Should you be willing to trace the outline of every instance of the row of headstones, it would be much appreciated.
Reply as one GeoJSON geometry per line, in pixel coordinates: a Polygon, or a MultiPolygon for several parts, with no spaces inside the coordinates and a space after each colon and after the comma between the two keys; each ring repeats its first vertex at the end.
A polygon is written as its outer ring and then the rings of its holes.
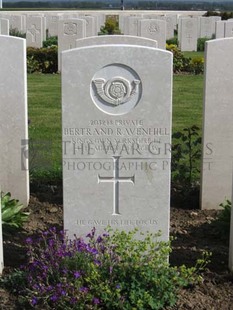
{"type": "Polygon", "coordinates": [[[233,19],[229,19],[225,21],[217,21],[216,24],[216,39],[220,38],[233,37],[233,19]]]}
{"type": "Polygon", "coordinates": [[[181,51],[197,51],[197,44],[198,38],[208,38],[210,39],[214,37],[218,38],[231,37],[233,36],[233,23],[231,20],[227,21],[221,21],[221,17],[216,16],[206,17],[197,16],[193,17],[186,17],[174,15],[163,16],[149,15],[141,16],[120,17],[120,20],[124,34],[147,37],[158,41],[158,48],[165,48],[166,40],[174,37],[174,30],[178,31],[178,40],[181,51]],[[178,30],[177,28],[177,22],[178,24],[178,30]]]}
{"type": "MultiPolygon", "coordinates": [[[[12,29],[17,29],[21,32],[26,32],[27,46],[38,47],[38,48],[42,47],[42,43],[46,36],[46,29],[48,29],[48,36],[58,36],[59,40],[60,50],[64,50],[63,45],[67,45],[66,40],[73,48],[75,39],[93,36],[97,35],[100,29],[102,23],[97,23],[97,16],[82,16],[75,14],[69,15],[65,14],[60,16],[37,16],[25,15],[16,15],[12,16],[8,15],[2,15],[2,22],[6,23],[5,29],[1,34],[7,35],[9,32],[9,27],[12,29]]],[[[124,17],[124,27],[122,24],[122,18],[120,18],[120,25],[122,25],[123,33],[126,35],[131,35],[147,37],[158,41],[159,48],[165,49],[166,42],[166,38],[170,38],[174,36],[174,32],[177,20],[176,16],[170,16],[166,17],[166,21],[159,17],[153,21],[149,19],[149,16],[145,16],[140,22],[138,17],[124,17]],[[140,29],[135,29],[135,23],[140,25],[140,29]]]]}
{"type": "Polygon", "coordinates": [[[16,15],[5,15],[1,14],[0,17],[1,24],[4,23],[5,27],[3,32],[2,28],[1,34],[5,35],[9,35],[9,29],[14,29],[22,33],[26,33],[27,46],[35,47],[39,48],[42,47],[42,43],[47,37],[56,36],[71,36],[75,35],[80,38],[94,36],[98,34],[102,22],[98,16],[79,16],[79,20],[80,26],[76,24],[68,21],[73,18],[78,18],[78,15],[63,14],[62,16],[54,16],[46,15],[48,16],[16,15]]]}
{"type": "MultiPolygon", "coordinates": [[[[170,162],[172,87],[172,53],[158,49],[153,41],[135,37],[125,45],[120,36],[113,39],[100,37],[86,39],[87,45],[80,43],[81,47],[62,52],[62,89],[63,149],[64,227],[72,237],[74,233],[85,234],[94,226],[100,231],[108,225],[128,230],[136,226],[145,231],[161,230],[163,239],[168,241],[169,231],[170,187],[170,162]]],[[[231,112],[233,71],[233,38],[209,41],[206,48],[205,105],[203,137],[202,208],[208,209],[217,208],[226,196],[230,198],[232,189],[232,157],[233,153],[231,112]]],[[[29,197],[28,154],[27,100],[26,81],[26,43],[24,39],[0,36],[0,61],[1,73],[0,78],[1,130],[0,135],[2,146],[0,154],[1,173],[0,182],[3,191],[11,191],[12,195],[27,206],[29,197]]],[[[231,236],[230,257],[230,268],[233,269],[233,241],[231,236]]]]}
{"type": "Polygon", "coordinates": [[[197,51],[197,44],[198,38],[208,38],[210,39],[216,36],[216,23],[220,21],[221,17],[216,16],[212,16],[210,17],[202,17],[184,18],[180,18],[178,22],[178,37],[179,45],[181,49],[181,51],[197,51]]]}
{"type": "MultiPolygon", "coordinates": [[[[119,15],[119,25],[122,32],[126,35],[140,36],[152,39],[158,41],[158,47],[162,49],[166,49],[166,40],[174,37],[174,31],[177,30],[177,22],[178,24],[178,37],[179,45],[182,51],[197,51],[197,39],[201,37],[211,38],[214,36],[220,37],[221,29],[226,29],[221,37],[232,36],[233,34],[231,23],[222,22],[220,17],[215,16],[209,17],[203,17],[199,16],[193,17],[186,17],[174,15],[163,15],[163,16],[152,14],[139,14],[136,16],[129,16],[119,15]]],[[[42,14],[42,16],[24,15],[1,15],[3,24],[1,34],[9,34],[9,27],[13,29],[17,29],[22,32],[26,32],[27,46],[42,48],[42,43],[46,36],[59,36],[59,51],[75,47],[75,39],[94,36],[98,33],[105,20],[106,15],[102,14],[94,16],[89,15],[65,14],[57,15],[48,15],[42,14]],[[48,34],[45,33],[47,28],[48,34]],[[8,22],[6,18],[10,21],[8,22]]]]}

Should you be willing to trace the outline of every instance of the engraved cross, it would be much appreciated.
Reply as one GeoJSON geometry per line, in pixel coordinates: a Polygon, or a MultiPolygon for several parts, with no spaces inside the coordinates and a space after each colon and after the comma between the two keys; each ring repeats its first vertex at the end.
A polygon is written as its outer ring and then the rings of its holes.
{"type": "Polygon", "coordinates": [[[35,24],[34,23],[31,27],[31,29],[28,29],[28,31],[32,36],[32,42],[36,42],[36,38],[37,34],[40,34],[40,31],[37,29],[35,24]]]}
{"type": "Polygon", "coordinates": [[[189,34],[188,33],[186,38],[188,39],[188,43],[190,43],[191,42],[192,36],[189,34]]]}
{"type": "Polygon", "coordinates": [[[113,183],[113,214],[111,215],[120,215],[119,206],[119,183],[131,183],[135,184],[135,176],[127,177],[120,177],[119,174],[119,162],[120,156],[113,156],[114,170],[113,177],[102,177],[98,175],[98,183],[104,182],[109,183],[113,183]]]}

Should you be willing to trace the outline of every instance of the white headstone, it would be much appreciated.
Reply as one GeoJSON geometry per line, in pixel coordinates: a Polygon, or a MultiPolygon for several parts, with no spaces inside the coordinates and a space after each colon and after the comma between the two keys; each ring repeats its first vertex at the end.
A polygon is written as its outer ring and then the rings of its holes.
{"type": "Polygon", "coordinates": [[[60,59],[61,55],[60,55],[62,51],[70,49],[75,48],[76,44],[76,40],[79,39],[84,38],[86,35],[86,21],[82,19],[64,19],[59,21],[58,32],[58,69],[61,70],[61,61],[60,59]]]}
{"type": "Polygon", "coordinates": [[[10,29],[14,29],[22,33],[25,33],[24,22],[24,16],[20,15],[10,15],[9,18],[10,25],[10,29]]]}
{"type": "Polygon", "coordinates": [[[138,34],[138,30],[139,18],[137,17],[128,17],[128,35],[135,36],[139,35],[138,34]]]}
{"type": "Polygon", "coordinates": [[[166,21],[155,19],[141,19],[143,20],[139,20],[139,36],[149,38],[157,41],[158,43],[158,48],[165,49],[166,49],[166,21]]]}
{"type": "Polygon", "coordinates": [[[170,188],[170,156],[171,122],[172,64],[172,53],[154,48],[130,45],[119,45],[101,45],[74,49],[62,53],[62,108],[63,130],[63,172],[64,204],[64,229],[68,230],[70,237],[75,233],[86,235],[94,225],[99,233],[108,225],[118,229],[130,230],[137,226],[144,231],[156,231],[161,230],[163,240],[168,240],[169,230],[170,188]]]}
{"type": "Polygon", "coordinates": [[[46,18],[46,25],[48,32],[48,36],[50,37],[54,36],[58,36],[58,24],[60,17],[61,16],[55,15],[47,15],[46,18]]]}
{"type": "Polygon", "coordinates": [[[43,21],[42,17],[36,16],[28,16],[27,19],[27,29],[26,34],[27,46],[31,47],[40,48],[42,47],[43,37],[44,26],[43,25],[43,21]]]}
{"type": "Polygon", "coordinates": [[[206,49],[205,62],[206,66],[205,75],[204,114],[203,135],[203,152],[201,200],[202,198],[202,209],[215,209],[226,199],[231,199],[232,181],[233,145],[233,124],[232,120],[233,116],[233,53],[233,38],[226,38],[208,41],[206,45],[206,49]]]}
{"type": "Polygon", "coordinates": [[[0,66],[1,70],[0,79],[0,93],[1,121],[0,140],[2,146],[0,150],[0,181],[2,192],[11,192],[12,196],[25,205],[28,205],[29,195],[29,183],[27,149],[28,151],[28,132],[27,109],[27,90],[26,67],[26,43],[25,39],[8,36],[0,36],[0,66]]]}
{"type": "MultiPolygon", "coordinates": [[[[2,228],[2,212],[0,212],[0,274],[1,276],[4,267],[3,252],[3,243],[2,228]]],[[[1,187],[0,189],[0,211],[1,209],[1,187]]]]}
{"type": "Polygon", "coordinates": [[[136,14],[129,14],[131,15],[126,15],[123,20],[123,27],[121,29],[122,33],[126,35],[130,35],[131,32],[131,36],[133,31],[132,29],[135,29],[135,26],[137,30],[137,22],[132,25],[134,26],[130,25],[132,26],[129,25],[133,23],[134,22],[136,21],[134,20],[136,17],[136,20],[142,16],[140,14],[140,16],[136,14]]]}
{"type": "Polygon", "coordinates": [[[199,37],[202,38],[207,38],[211,39],[215,33],[215,23],[217,20],[221,20],[221,17],[218,18],[218,19],[212,16],[208,17],[200,17],[200,33],[199,37]]]}
{"type": "Polygon", "coordinates": [[[180,20],[179,27],[179,31],[180,35],[179,36],[179,46],[182,52],[183,51],[197,51],[197,31],[198,33],[197,19],[195,18],[181,18],[180,20]]]}
{"type": "Polygon", "coordinates": [[[80,18],[85,20],[86,22],[86,37],[91,37],[97,35],[95,24],[95,22],[96,22],[94,17],[90,16],[87,16],[83,15],[85,16],[80,16],[80,18]]]}
{"type": "MultiPolygon", "coordinates": [[[[229,246],[229,265],[228,263],[230,271],[232,271],[233,273],[233,211],[231,207],[231,214],[230,225],[230,229],[229,246]]],[[[231,201],[233,201],[233,191],[232,193],[232,197],[231,201]]]]}
{"type": "Polygon", "coordinates": [[[174,21],[176,17],[176,16],[169,15],[171,16],[166,16],[165,21],[166,19],[166,39],[170,39],[174,37],[174,21]]]}
{"type": "Polygon", "coordinates": [[[215,24],[216,28],[215,33],[216,39],[224,38],[225,36],[225,21],[217,21],[215,24]]]}
{"type": "Polygon", "coordinates": [[[76,40],[76,47],[82,47],[94,45],[117,44],[122,44],[139,45],[153,47],[157,48],[157,41],[151,39],[140,37],[124,35],[104,35],[102,36],[98,36],[81,39],[76,40]]]}
{"type": "Polygon", "coordinates": [[[225,24],[225,37],[233,37],[233,21],[226,21],[225,24]]]}
{"type": "Polygon", "coordinates": [[[3,35],[9,35],[9,20],[7,19],[0,19],[0,34],[3,35]]]}

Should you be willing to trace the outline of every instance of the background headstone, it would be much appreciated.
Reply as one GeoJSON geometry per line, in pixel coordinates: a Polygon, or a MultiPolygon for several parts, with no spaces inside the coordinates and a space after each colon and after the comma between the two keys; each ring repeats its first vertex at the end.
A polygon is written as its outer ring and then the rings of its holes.
{"type": "MultiPolygon", "coordinates": [[[[229,267],[230,271],[233,271],[233,212],[231,207],[231,214],[230,225],[230,229],[229,246],[229,267]]],[[[231,201],[233,201],[233,191],[232,193],[232,197],[231,201]]]]}
{"type": "Polygon", "coordinates": [[[204,106],[203,141],[202,183],[201,190],[202,209],[213,209],[218,208],[220,203],[226,199],[231,199],[232,183],[233,145],[233,121],[232,123],[233,114],[233,38],[220,39],[208,41],[206,44],[205,65],[205,83],[204,106]]]}
{"type": "MultiPolygon", "coordinates": [[[[2,212],[0,212],[0,276],[2,273],[4,265],[3,256],[3,243],[2,228],[2,212]]],[[[0,207],[1,205],[1,186],[0,188],[0,207]]]]}
{"type": "Polygon", "coordinates": [[[209,38],[211,39],[215,33],[215,23],[220,20],[221,20],[221,17],[213,16],[209,16],[211,17],[201,17],[199,18],[200,22],[200,32],[199,37],[202,38],[209,38]]]}
{"type": "Polygon", "coordinates": [[[75,48],[76,44],[76,40],[79,39],[84,38],[86,35],[86,21],[82,19],[65,19],[59,21],[58,34],[58,69],[61,70],[61,61],[60,59],[61,55],[60,55],[62,51],[70,49],[75,48]]]}
{"type": "Polygon", "coordinates": [[[233,21],[226,21],[225,24],[225,37],[233,37],[233,21]]]}
{"type": "Polygon", "coordinates": [[[179,34],[180,32],[179,39],[179,44],[181,51],[197,51],[197,31],[198,33],[197,19],[195,18],[181,18],[179,24],[179,34]]]}
{"type": "Polygon", "coordinates": [[[0,99],[1,115],[0,113],[1,122],[0,139],[1,143],[0,156],[0,181],[2,192],[11,192],[13,198],[15,198],[25,205],[27,205],[29,200],[29,186],[28,163],[28,130],[27,107],[27,90],[26,67],[26,43],[25,39],[8,36],[0,36],[0,66],[1,70],[0,79],[0,99]]]}
{"type": "Polygon", "coordinates": [[[7,19],[0,19],[0,34],[3,35],[9,35],[9,20],[7,19]]]}
{"type": "Polygon", "coordinates": [[[63,130],[63,168],[64,212],[64,229],[68,231],[71,238],[75,232],[85,236],[95,226],[99,233],[108,225],[118,229],[131,230],[136,226],[144,231],[162,231],[162,240],[168,240],[169,230],[170,186],[170,156],[171,122],[172,64],[172,53],[154,48],[141,46],[112,44],[78,48],[62,53],[62,108],[63,130]]]}
{"type": "Polygon", "coordinates": [[[158,48],[162,49],[166,49],[166,21],[157,19],[141,19],[143,20],[139,20],[139,36],[149,38],[157,41],[158,45],[158,48]]]}
{"type": "Polygon", "coordinates": [[[86,22],[86,37],[91,37],[97,35],[95,24],[96,21],[95,21],[94,17],[90,16],[89,16],[83,15],[85,16],[80,16],[80,18],[85,20],[86,22]]]}
{"type": "Polygon", "coordinates": [[[24,16],[20,15],[10,15],[9,19],[10,25],[10,29],[16,29],[14,30],[18,31],[22,33],[25,33],[24,20],[24,16]]]}
{"type": "Polygon", "coordinates": [[[166,39],[170,39],[174,37],[174,30],[176,29],[176,25],[174,28],[175,19],[176,21],[176,16],[169,15],[171,16],[166,16],[165,21],[166,19],[166,39]]]}
{"type": "Polygon", "coordinates": [[[43,37],[44,31],[43,21],[42,17],[36,16],[28,16],[27,19],[27,29],[26,34],[27,46],[31,47],[40,48],[42,47],[42,43],[44,39],[43,37]]]}
{"type": "Polygon", "coordinates": [[[125,35],[104,35],[102,36],[97,36],[89,38],[80,39],[76,40],[76,47],[82,47],[94,45],[117,44],[122,44],[139,45],[153,47],[157,48],[157,41],[150,39],[142,37],[131,36],[125,35]]]}
{"type": "Polygon", "coordinates": [[[128,17],[128,35],[135,36],[139,35],[138,34],[138,31],[139,17],[128,17]]]}
{"type": "Polygon", "coordinates": [[[215,25],[216,27],[215,33],[216,39],[224,38],[225,36],[225,21],[217,21],[215,25]]]}
{"type": "Polygon", "coordinates": [[[54,36],[58,36],[58,24],[60,17],[61,16],[55,15],[47,15],[46,18],[46,26],[48,31],[48,35],[49,37],[54,36]]]}

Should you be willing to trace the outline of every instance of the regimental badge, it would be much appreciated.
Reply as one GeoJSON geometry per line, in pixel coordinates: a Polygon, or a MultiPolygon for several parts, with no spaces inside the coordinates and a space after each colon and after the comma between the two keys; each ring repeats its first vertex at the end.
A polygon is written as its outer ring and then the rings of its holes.
{"type": "Polygon", "coordinates": [[[100,79],[94,79],[92,82],[94,83],[98,95],[104,102],[109,104],[115,106],[121,105],[129,101],[137,94],[138,94],[139,88],[140,80],[133,80],[131,83],[127,80],[121,77],[115,77],[107,81],[104,79],[98,78],[100,79]]]}

